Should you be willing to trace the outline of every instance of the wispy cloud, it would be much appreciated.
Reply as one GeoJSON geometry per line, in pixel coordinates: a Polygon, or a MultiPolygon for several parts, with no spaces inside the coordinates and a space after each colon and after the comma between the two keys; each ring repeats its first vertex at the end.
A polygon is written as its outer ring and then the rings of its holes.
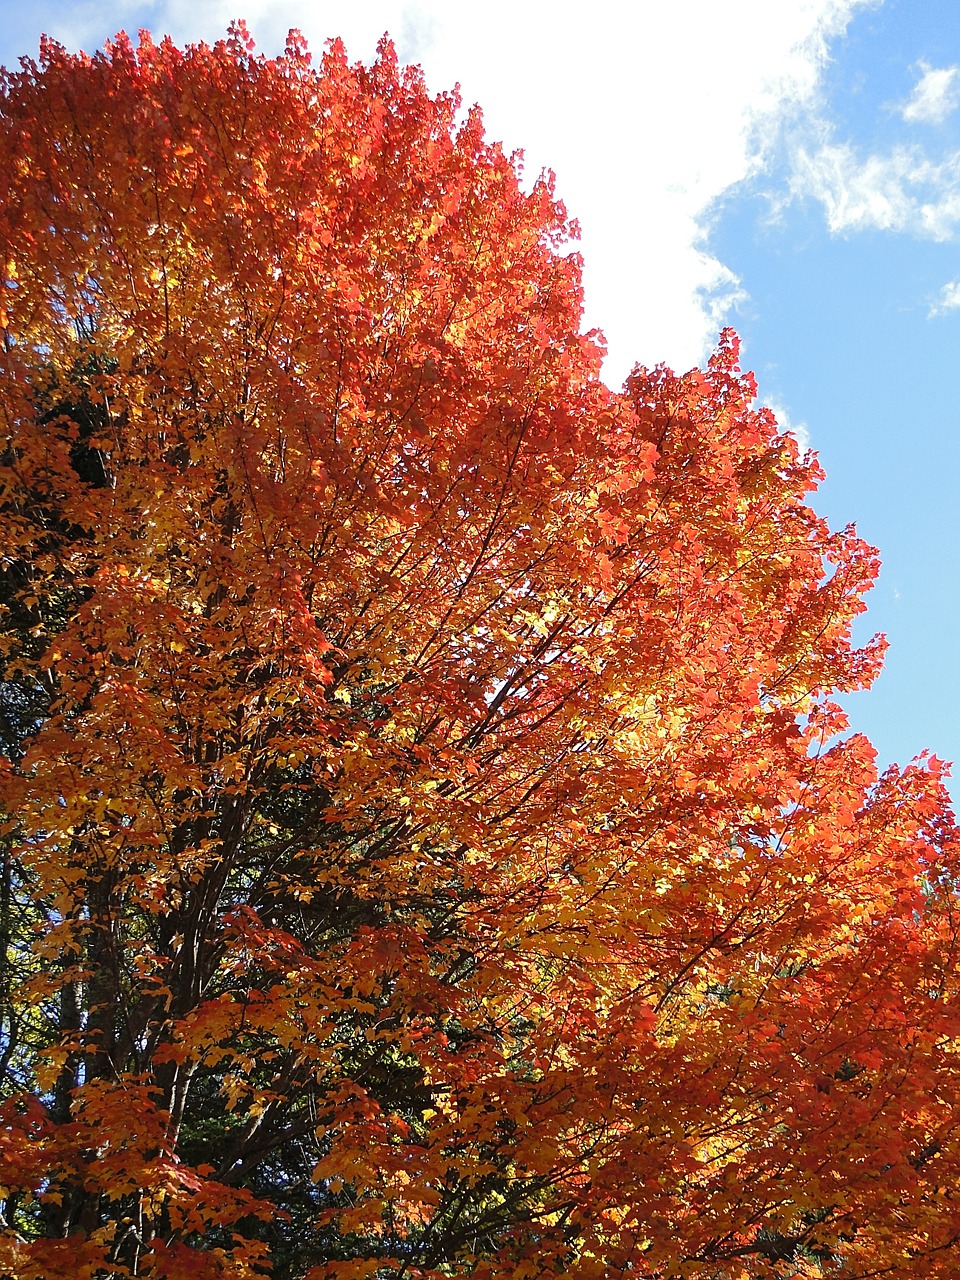
{"type": "Polygon", "coordinates": [[[397,52],[402,62],[421,62],[428,51],[435,43],[440,33],[440,24],[436,16],[427,11],[419,4],[405,5],[401,13],[400,27],[397,36],[397,52]]]}
{"type": "Polygon", "coordinates": [[[960,308],[960,278],[947,283],[941,290],[937,300],[931,307],[928,314],[931,319],[960,308]]]}
{"type": "Polygon", "coordinates": [[[940,124],[960,105],[960,69],[956,66],[944,68],[934,68],[921,61],[922,73],[909,99],[900,109],[903,119],[909,123],[940,124]]]}
{"type": "Polygon", "coordinates": [[[822,203],[828,227],[834,234],[872,229],[911,233],[937,240],[950,240],[960,223],[960,152],[952,152],[939,161],[932,161],[920,147],[898,147],[885,154],[877,153],[861,157],[850,144],[827,142],[815,148],[799,147],[794,155],[791,188],[793,195],[813,198],[822,203]]]}

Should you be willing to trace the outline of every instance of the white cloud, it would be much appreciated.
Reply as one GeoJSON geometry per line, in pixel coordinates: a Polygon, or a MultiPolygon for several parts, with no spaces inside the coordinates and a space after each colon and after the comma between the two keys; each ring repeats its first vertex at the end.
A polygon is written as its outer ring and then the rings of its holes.
{"type": "MultiPolygon", "coordinates": [[[[788,197],[772,203],[776,215],[792,197],[811,198],[822,204],[827,225],[833,234],[878,230],[909,234],[939,241],[952,239],[960,227],[960,151],[954,149],[935,156],[918,143],[901,144],[884,151],[862,153],[848,142],[836,141],[834,126],[815,109],[792,130],[785,131],[790,174],[788,197]]],[[[920,62],[922,72],[908,101],[897,109],[908,123],[941,123],[960,103],[960,67],[934,68],[920,62]]]]}
{"type": "MultiPolygon", "coordinates": [[[[328,0],[245,0],[246,19],[260,46],[269,53],[281,46],[288,27],[300,27],[317,53],[330,35],[341,35],[352,58],[369,59],[382,32],[392,31],[402,54],[422,62],[430,87],[438,92],[460,81],[466,102],[481,102],[490,135],[526,151],[528,173],[553,168],[559,194],[582,226],[587,326],[601,326],[608,338],[607,377],[618,383],[636,360],[686,368],[701,361],[742,294],[733,273],[706,249],[707,220],[718,198],[757,169],[779,119],[813,103],[830,44],[857,10],[878,0],[726,0],[675,0],[670,4],[623,4],[621,0],[594,0],[588,7],[570,0],[489,0],[483,7],[440,0],[370,0],[350,6],[328,0]]],[[[153,33],[169,32],[177,41],[218,37],[236,12],[236,0],[157,0],[148,14],[153,33]]],[[[104,0],[96,10],[75,11],[67,42],[94,46],[121,24],[135,25],[127,0],[104,0]]]]}
{"type": "Polygon", "coordinates": [[[404,7],[401,17],[401,23],[396,35],[396,45],[399,58],[404,62],[417,62],[422,60],[437,38],[439,31],[437,19],[418,4],[411,4],[404,7]]]}
{"type": "Polygon", "coordinates": [[[922,74],[909,99],[901,108],[901,114],[906,122],[937,124],[945,120],[960,104],[960,69],[956,66],[938,69],[921,62],[922,74]]]}
{"type": "Polygon", "coordinates": [[[956,309],[960,308],[960,278],[944,285],[937,300],[931,307],[928,314],[930,318],[938,317],[956,309]]]}
{"type": "Polygon", "coordinates": [[[920,147],[898,147],[885,154],[874,154],[861,158],[850,144],[826,142],[812,151],[801,145],[794,155],[791,188],[794,195],[812,197],[823,205],[828,227],[833,234],[871,229],[911,233],[939,240],[950,239],[960,222],[960,152],[952,152],[939,162],[931,161],[920,147]]]}

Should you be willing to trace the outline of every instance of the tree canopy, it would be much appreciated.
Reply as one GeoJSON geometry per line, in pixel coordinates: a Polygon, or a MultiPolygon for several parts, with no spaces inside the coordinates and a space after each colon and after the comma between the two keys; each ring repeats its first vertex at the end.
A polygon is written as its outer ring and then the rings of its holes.
{"type": "Polygon", "coordinates": [[[627,1278],[954,1277],[960,1264],[957,837],[936,758],[878,776],[869,742],[847,730],[834,697],[870,683],[883,646],[855,647],[850,632],[878,563],[852,529],[832,532],[807,504],[821,471],[758,403],[729,330],[704,371],[635,370],[620,393],[602,383],[600,337],[581,333],[581,284],[571,225],[548,180],[530,183],[452,94],[433,97],[385,41],[373,66],[351,65],[335,41],[315,68],[296,34],[276,60],[256,55],[241,25],[214,47],[118,39],[90,58],[49,43],[4,80],[0,102],[0,234],[2,249],[0,634],[3,831],[0,1131],[0,1274],[19,1280],[254,1280],[627,1278]]]}

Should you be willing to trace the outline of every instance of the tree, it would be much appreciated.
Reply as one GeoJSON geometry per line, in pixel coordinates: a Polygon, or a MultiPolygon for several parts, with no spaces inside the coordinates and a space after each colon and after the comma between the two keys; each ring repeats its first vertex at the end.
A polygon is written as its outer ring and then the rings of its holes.
{"type": "Polygon", "coordinates": [[[2,545],[4,864],[0,1274],[19,1280],[214,1277],[600,1277],[955,1276],[958,1265],[957,839],[936,759],[877,776],[869,743],[845,730],[834,695],[869,684],[882,650],[850,639],[877,561],[851,530],[832,533],[805,503],[821,473],[756,401],[728,331],[705,371],[636,370],[620,394],[602,384],[598,335],[580,333],[580,277],[567,216],[544,179],[530,185],[451,95],[434,98],[385,42],[373,67],[351,66],[334,42],[315,71],[299,36],[276,61],[256,56],[241,26],[214,48],[118,40],[90,59],[50,43],[4,82],[0,135],[4,277],[2,545]]]}

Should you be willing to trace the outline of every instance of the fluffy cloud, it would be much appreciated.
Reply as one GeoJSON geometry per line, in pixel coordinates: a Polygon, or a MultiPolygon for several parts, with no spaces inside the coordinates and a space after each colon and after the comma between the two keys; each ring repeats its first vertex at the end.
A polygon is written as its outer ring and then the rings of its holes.
{"type": "Polygon", "coordinates": [[[944,285],[936,302],[932,305],[928,314],[932,318],[943,315],[960,307],[960,278],[944,285]]]}
{"type": "Polygon", "coordinates": [[[860,157],[851,145],[828,142],[814,149],[799,147],[793,158],[792,194],[817,199],[823,206],[828,228],[834,233],[876,229],[917,234],[937,240],[951,239],[960,221],[960,152],[954,152],[937,162],[930,160],[920,147],[898,147],[885,154],[874,154],[860,157]]]}
{"type": "Polygon", "coordinates": [[[960,68],[955,66],[941,69],[933,68],[921,62],[922,74],[909,99],[901,108],[901,114],[906,122],[937,124],[945,120],[960,104],[960,68]]]}
{"type": "MultiPolygon", "coordinates": [[[[834,235],[874,229],[909,234],[940,241],[952,239],[960,226],[960,151],[948,151],[934,157],[926,147],[912,140],[872,153],[863,153],[847,142],[837,141],[834,127],[815,107],[787,137],[789,198],[813,198],[822,205],[827,226],[834,235]]],[[[896,109],[907,124],[940,124],[960,105],[960,67],[934,68],[921,61],[919,77],[908,100],[896,109]]]]}

